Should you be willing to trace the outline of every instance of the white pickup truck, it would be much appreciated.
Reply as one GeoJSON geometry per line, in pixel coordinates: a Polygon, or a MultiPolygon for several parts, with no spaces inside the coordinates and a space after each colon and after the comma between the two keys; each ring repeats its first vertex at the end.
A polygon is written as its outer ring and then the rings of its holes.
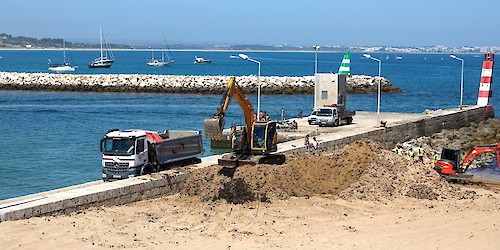
{"type": "Polygon", "coordinates": [[[353,115],[354,117],[356,111],[346,110],[344,106],[334,106],[330,107],[322,107],[317,109],[316,116],[316,120],[314,123],[320,126],[337,126],[347,124],[351,124],[353,120],[353,115]]]}
{"type": "Polygon", "coordinates": [[[313,109],[313,110],[308,118],[308,121],[309,125],[318,125],[317,120],[317,114],[318,110],[317,109],[313,109]]]}

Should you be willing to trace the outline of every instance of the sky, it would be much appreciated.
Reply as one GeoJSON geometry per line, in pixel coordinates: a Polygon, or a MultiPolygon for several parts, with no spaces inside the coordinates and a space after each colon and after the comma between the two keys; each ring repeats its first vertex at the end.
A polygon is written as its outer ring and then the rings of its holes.
{"type": "Polygon", "coordinates": [[[289,45],[330,45],[353,46],[357,45],[412,46],[444,45],[451,46],[500,46],[500,18],[497,16],[500,10],[500,1],[496,0],[473,1],[469,0],[421,0],[415,1],[393,0],[248,0],[114,0],[1,0],[0,5],[0,33],[39,38],[64,38],[69,41],[99,42],[99,28],[102,28],[108,41],[112,43],[123,42],[137,43],[161,41],[162,30],[169,44],[185,43],[204,44],[208,43],[226,45],[238,44],[289,45]]]}

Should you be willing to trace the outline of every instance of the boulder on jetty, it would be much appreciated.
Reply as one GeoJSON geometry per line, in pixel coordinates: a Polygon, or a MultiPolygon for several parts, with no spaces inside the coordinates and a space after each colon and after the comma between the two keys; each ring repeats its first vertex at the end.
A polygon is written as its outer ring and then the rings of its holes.
{"type": "Polygon", "coordinates": [[[403,92],[403,90],[392,84],[384,77],[374,77],[363,75],[354,75],[347,78],[347,93],[370,93],[377,92],[378,87],[378,83],[380,80],[381,91],[386,93],[395,92],[403,92]]]}
{"type": "MultiPolygon", "coordinates": [[[[198,93],[219,94],[225,90],[229,76],[194,76],[172,75],[150,75],[128,74],[112,74],[90,75],[39,73],[0,72],[0,90],[60,91],[95,92],[145,92],[194,94],[198,93]]],[[[262,94],[299,94],[314,93],[314,76],[292,77],[267,76],[260,78],[262,94]]],[[[381,80],[381,92],[403,92],[399,88],[391,84],[387,79],[360,75],[348,76],[348,93],[372,93],[377,91],[378,80],[381,80]]],[[[240,88],[246,93],[253,93],[257,92],[258,81],[257,76],[239,76],[237,80],[240,88]]]]}

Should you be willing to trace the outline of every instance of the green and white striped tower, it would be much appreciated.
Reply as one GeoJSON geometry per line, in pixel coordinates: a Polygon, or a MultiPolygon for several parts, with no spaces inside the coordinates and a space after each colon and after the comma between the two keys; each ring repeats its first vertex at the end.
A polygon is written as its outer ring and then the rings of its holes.
{"type": "Polygon", "coordinates": [[[350,53],[348,50],[347,52],[344,56],[341,64],[338,71],[338,74],[350,75],[350,53]]]}

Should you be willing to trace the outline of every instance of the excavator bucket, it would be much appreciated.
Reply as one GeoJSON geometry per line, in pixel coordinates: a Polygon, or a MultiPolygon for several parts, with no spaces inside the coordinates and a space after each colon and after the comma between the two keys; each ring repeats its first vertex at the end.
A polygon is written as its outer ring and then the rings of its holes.
{"type": "Polygon", "coordinates": [[[204,126],[205,134],[206,138],[214,139],[222,137],[222,132],[225,124],[225,120],[222,118],[206,118],[204,122],[204,126]]]}

